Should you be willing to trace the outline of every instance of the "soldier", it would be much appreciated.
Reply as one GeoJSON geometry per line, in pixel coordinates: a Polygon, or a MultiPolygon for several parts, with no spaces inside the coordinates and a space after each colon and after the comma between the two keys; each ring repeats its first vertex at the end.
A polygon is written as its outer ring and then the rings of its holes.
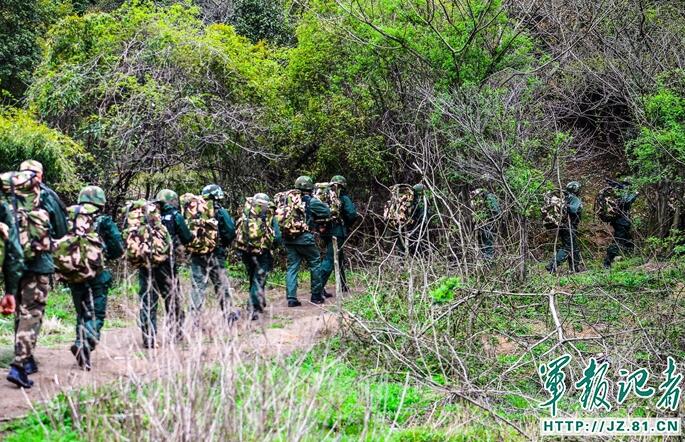
{"type": "Polygon", "coordinates": [[[414,194],[411,212],[411,223],[409,226],[409,234],[407,239],[409,251],[414,254],[418,251],[420,252],[424,250],[425,245],[424,241],[427,237],[427,230],[430,216],[430,212],[426,204],[425,197],[425,186],[420,183],[414,185],[412,189],[414,194]]]}
{"type": "Polygon", "coordinates": [[[471,201],[476,224],[481,253],[486,260],[493,260],[495,253],[494,243],[496,227],[496,221],[501,213],[499,202],[495,194],[484,188],[478,188],[471,192],[471,201]]]}
{"type": "Polygon", "coordinates": [[[610,222],[614,232],[613,236],[614,240],[609,246],[605,257],[603,263],[604,268],[609,269],[614,259],[622,253],[628,253],[632,252],[634,245],[632,238],[632,221],[629,215],[632,205],[638,196],[638,192],[628,192],[624,191],[621,196],[618,202],[618,213],[610,222]]]}
{"type": "Polygon", "coordinates": [[[139,271],[139,294],[141,299],[140,322],[144,348],[154,348],[156,344],[157,326],[157,306],[160,295],[164,300],[166,313],[169,317],[172,332],[176,340],[182,339],[182,332],[181,328],[184,318],[180,297],[180,289],[178,277],[178,266],[176,260],[178,248],[191,242],[193,237],[178,209],[179,202],[177,193],[169,189],[162,189],[157,194],[155,200],[159,206],[163,223],[170,235],[173,243],[170,259],[156,266],[142,266],[139,271]]]}
{"type": "MultiPolygon", "coordinates": [[[[15,296],[18,292],[19,284],[24,268],[24,263],[23,252],[19,240],[18,232],[9,206],[4,202],[0,202],[0,264],[5,285],[5,293],[0,303],[0,307],[2,315],[10,315],[15,313],[16,307],[16,301],[15,296]]],[[[26,368],[16,367],[12,365],[7,379],[16,384],[25,388],[29,388],[34,383],[27,377],[26,368]]],[[[32,369],[29,362],[29,370],[32,369]]]]}
{"type": "MultiPolygon", "coordinates": [[[[38,366],[33,356],[42,322],[52,275],[55,269],[51,250],[47,250],[36,251],[31,258],[26,260],[26,268],[19,283],[15,324],[15,355],[7,379],[19,387],[30,388],[33,383],[26,376],[38,372],[38,366]]],[[[66,234],[67,223],[63,205],[55,193],[42,183],[43,171],[42,164],[33,160],[29,160],[22,163],[20,169],[35,174],[35,179],[40,187],[39,208],[45,211],[49,220],[49,236],[51,240],[59,239],[66,234]]]]}
{"type": "Polygon", "coordinates": [[[320,264],[320,254],[312,231],[315,229],[315,220],[330,218],[330,210],[327,205],[312,196],[314,185],[312,178],[308,176],[299,176],[295,182],[295,189],[301,193],[305,208],[305,221],[309,229],[293,238],[284,234],[284,243],[287,255],[286,292],[289,307],[296,307],[301,306],[301,302],[297,299],[298,273],[302,260],[306,260],[310,268],[311,284],[311,302],[317,304],[323,304],[324,300],[320,264]]]}
{"type": "Polygon", "coordinates": [[[558,266],[568,259],[571,270],[578,273],[581,269],[580,264],[580,253],[577,238],[578,228],[581,218],[583,205],[579,195],[581,188],[581,184],[577,181],[571,181],[566,185],[565,200],[567,217],[558,228],[558,236],[562,242],[561,247],[546,268],[551,273],[556,273],[558,266]]]}
{"type": "Polygon", "coordinates": [[[251,320],[257,320],[266,305],[265,298],[265,289],[267,277],[273,266],[273,260],[272,249],[283,243],[278,222],[271,208],[271,199],[265,193],[258,193],[253,196],[251,204],[261,206],[257,216],[253,215],[254,210],[251,206],[246,206],[243,212],[243,216],[239,219],[237,230],[237,245],[240,256],[245,266],[250,284],[250,304],[252,312],[251,320]]]}
{"type": "Polygon", "coordinates": [[[347,180],[341,175],[332,176],[330,183],[338,187],[340,204],[339,215],[339,219],[332,223],[326,233],[321,235],[326,247],[326,253],[324,258],[321,263],[321,275],[325,298],[333,296],[325,290],[325,287],[334,269],[334,253],[333,237],[337,237],[338,251],[337,250],[342,289],[343,293],[348,291],[344,265],[345,261],[344,256],[343,247],[348,235],[349,230],[359,217],[355,206],[347,192],[347,180]]]}
{"type": "Polygon", "coordinates": [[[211,280],[219,300],[222,311],[226,319],[231,322],[238,318],[236,313],[231,310],[231,301],[230,284],[226,269],[227,249],[236,236],[234,220],[226,210],[219,204],[224,198],[224,193],[220,186],[212,183],[203,188],[201,194],[204,199],[213,203],[215,211],[214,216],[218,224],[218,241],[214,250],[204,254],[191,253],[191,269],[193,286],[192,293],[192,309],[196,315],[203,307],[208,281],[211,280]]]}
{"type": "MultiPolygon", "coordinates": [[[[77,316],[76,331],[76,338],[70,349],[80,367],[90,370],[90,356],[101,337],[101,331],[105,320],[108,292],[112,284],[112,275],[110,269],[104,268],[93,277],[83,282],[69,284],[77,316]]],[[[103,213],[106,202],[106,198],[103,189],[97,186],[86,186],[80,192],[77,201],[79,205],[88,205],[95,208],[95,231],[104,243],[104,255],[107,260],[114,260],[120,258],[124,253],[124,246],[120,231],[110,216],[103,213]]]]}

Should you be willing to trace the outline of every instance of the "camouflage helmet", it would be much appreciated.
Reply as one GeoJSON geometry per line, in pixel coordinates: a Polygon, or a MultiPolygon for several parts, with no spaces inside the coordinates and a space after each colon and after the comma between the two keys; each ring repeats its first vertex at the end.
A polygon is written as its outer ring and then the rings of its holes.
{"type": "Polygon", "coordinates": [[[104,190],[98,186],[91,185],[83,188],[80,192],[78,196],[78,204],[84,204],[88,203],[100,207],[104,207],[106,203],[106,199],[104,190]]]}
{"type": "Polygon", "coordinates": [[[222,189],[219,185],[215,184],[209,184],[202,189],[201,194],[204,198],[209,199],[220,200],[224,198],[224,193],[222,189]]]}
{"type": "Polygon", "coordinates": [[[178,195],[175,191],[168,189],[161,189],[157,194],[155,200],[156,202],[165,203],[178,207],[178,195]]]}
{"type": "Polygon", "coordinates": [[[424,192],[425,188],[425,187],[423,184],[419,183],[417,184],[415,184],[412,189],[413,189],[414,193],[418,194],[422,194],[424,192]]]}
{"type": "Polygon", "coordinates": [[[336,184],[342,187],[346,187],[347,185],[347,181],[345,177],[341,175],[336,175],[331,178],[330,183],[332,184],[336,184]]]}
{"type": "Polygon", "coordinates": [[[261,204],[266,205],[270,204],[271,200],[269,196],[267,194],[263,193],[258,193],[253,196],[253,200],[261,204]]]}
{"type": "Polygon", "coordinates": [[[567,182],[566,189],[567,191],[573,194],[578,194],[581,188],[582,187],[580,182],[576,181],[572,181],[568,183],[567,182]]]}
{"type": "Polygon", "coordinates": [[[299,177],[298,177],[295,182],[295,188],[301,190],[310,191],[314,189],[314,184],[312,178],[309,176],[304,175],[299,177]]]}

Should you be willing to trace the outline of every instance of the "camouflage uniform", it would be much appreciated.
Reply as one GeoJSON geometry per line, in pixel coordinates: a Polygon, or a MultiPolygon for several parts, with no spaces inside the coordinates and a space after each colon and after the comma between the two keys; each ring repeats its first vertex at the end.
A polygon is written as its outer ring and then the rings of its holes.
{"type": "Polygon", "coordinates": [[[309,177],[310,188],[302,190],[305,207],[305,218],[310,230],[295,237],[284,236],[284,244],[287,254],[286,295],[289,305],[300,305],[297,297],[298,277],[299,269],[303,259],[307,261],[310,269],[311,283],[311,302],[323,303],[323,284],[320,266],[320,254],[314,236],[311,232],[315,230],[315,219],[325,219],[330,217],[330,210],[327,205],[311,195],[313,184],[309,177]]]}
{"type": "Polygon", "coordinates": [[[336,222],[332,224],[329,231],[322,235],[323,242],[326,248],[326,253],[320,265],[322,284],[324,289],[334,269],[334,250],[333,237],[337,237],[338,249],[338,258],[342,291],[348,291],[345,269],[345,263],[343,247],[348,235],[349,228],[355,223],[358,218],[358,214],[355,206],[344,187],[340,189],[340,219],[336,222]]]}
{"type": "MultiPolygon", "coordinates": [[[[112,275],[110,269],[104,269],[92,278],[80,283],[69,284],[77,316],[76,331],[76,337],[73,350],[74,354],[86,345],[89,353],[101,338],[101,330],[104,324],[107,304],[107,295],[112,283],[112,275]]],[[[95,222],[95,230],[104,243],[104,254],[106,259],[113,260],[120,258],[124,253],[124,246],[120,231],[109,215],[99,215],[95,222]]],[[[92,203],[102,209],[105,203],[104,194],[101,189],[90,186],[83,189],[79,197],[79,204],[92,203]],[[92,201],[92,199],[101,196],[101,200],[92,201]]]]}
{"type": "Polygon", "coordinates": [[[623,194],[619,204],[620,215],[611,221],[610,223],[614,231],[613,237],[614,241],[609,245],[604,261],[604,267],[609,268],[616,257],[623,253],[628,253],[632,252],[634,245],[632,238],[632,222],[629,215],[632,205],[637,197],[637,193],[623,194]]]}
{"type": "Polygon", "coordinates": [[[2,202],[0,205],[0,241],[2,241],[2,250],[0,250],[0,260],[2,263],[2,271],[6,294],[16,296],[18,292],[19,284],[24,267],[23,251],[19,241],[18,234],[10,208],[6,203],[2,202]]]}
{"type": "Polygon", "coordinates": [[[220,205],[218,200],[223,198],[223,191],[217,185],[208,185],[203,190],[203,197],[214,200],[215,218],[218,222],[218,244],[212,252],[201,254],[192,253],[190,258],[192,281],[192,297],[191,308],[196,314],[203,308],[208,282],[211,281],[220,303],[221,309],[228,318],[233,313],[230,311],[231,301],[230,284],[226,269],[227,249],[235,238],[236,234],[234,220],[226,210],[220,205]]]}
{"type": "Polygon", "coordinates": [[[421,253],[424,249],[426,245],[427,236],[427,230],[431,213],[425,202],[424,195],[425,190],[423,184],[417,184],[413,186],[414,199],[413,199],[411,213],[411,221],[406,228],[406,232],[398,232],[397,235],[399,239],[398,246],[401,253],[405,254],[408,249],[411,254],[421,253]]]}
{"type": "Polygon", "coordinates": [[[501,213],[499,202],[495,194],[486,190],[481,188],[473,192],[472,199],[472,203],[474,207],[477,225],[477,230],[481,253],[486,260],[490,260],[494,258],[495,252],[494,244],[496,227],[496,219],[501,213]]]}
{"type": "Polygon", "coordinates": [[[144,266],[139,269],[139,295],[141,299],[141,308],[139,318],[143,339],[143,345],[147,348],[154,347],[157,330],[157,309],[160,295],[164,301],[166,314],[168,315],[172,332],[179,338],[181,332],[180,328],[184,319],[180,297],[180,287],[178,277],[178,269],[176,258],[178,248],[191,242],[193,238],[184,219],[175,204],[178,204],[178,197],[174,192],[168,191],[171,199],[163,200],[159,197],[166,191],[160,191],[157,198],[158,202],[162,207],[161,212],[162,222],[171,236],[173,243],[171,258],[156,266],[144,266]],[[175,202],[172,200],[175,194],[175,202]]]}
{"type": "MultiPolygon", "coordinates": [[[[17,297],[17,310],[15,322],[15,355],[12,365],[22,368],[27,361],[33,361],[33,352],[36,346],[38,336],[42,323],[51,277],[55,270],[52,252],[38,252],[35,257],[26,262],[26,269],[19,283],[19,293],[17,297]]],[[[67,221],[64,206],[55,193],[45,185],[41,185],[40,200],[40,206],[48,212],[50,223],[50,235],[53,240],[63,237],[67,231],[67,221]]],[[[34,161],[22,163],[22,170],[40,171],[42,176],[42,165],[34,161]]]]}
{"type": "Polygon", "coordinates": [[[565,194],[568,218],[563,225],[558,227],[558,237],[561,241],[561,246],[557,251],[554,257],[546,267],[549,272],[555,272],[559,266],[567,260],[572,271],[576,272],[580,271],[580,252],[577,239],[578,231],[578,226],[581,220],[583,204],[578,195],[580,188],[580,184],[576,182],[572,182],[567,185],[567,190],[565,194]]]}

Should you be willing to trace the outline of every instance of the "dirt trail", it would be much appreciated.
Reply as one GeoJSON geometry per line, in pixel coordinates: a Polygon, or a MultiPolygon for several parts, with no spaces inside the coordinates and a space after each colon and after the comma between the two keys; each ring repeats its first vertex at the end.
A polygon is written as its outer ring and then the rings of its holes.
{"type": "MultiPolygon", "coordinates": [[[[92,356],[93,370],[87,372],[79,369],[66,343],[50,349],[40,346],[40,337],[36,356],[39,366],[39,372],[31,376],[35,386],[28,390],[20,389],[6,381],[4,369],[0,381],[0,421],[6,421],[29,414],[36,404],[47,401],[62,391],[98,386],[129,376],[133,371],[144,371],[153,377],[161,375],[162,367],[154,365],[159,352],[168,350],[163,342],[156,350],[142,350],[140,332],[137,326],[133,325],[129,327],[104,331],[102,341],[92,356]]],[[[298,308],[288,308],[282,293],[269,292],[269,303],[266,314],[258,321],[252,321],[248,318],[242,317],[235,327],[228,329],[223,325],[202,337],[203,342],[208,341],[206,357],[212,358],[212,338],[234,338],[241,353],[251,354],[256,352],[269,357],[285,356],[298,349],[308,348],[335,329],[337,325],[334,314],[329,309],[335,306],[335,298],[330,299],[323,308],[305,301],[306,296],[300,295],[303,305],[298,308]]],[[[172,348],[182,355],[190,344],[186,343],[172,348]]],[[[220,313],[213,309],[205,312],[206,317],[220,317],[220,313]]],[[[159,309],[159,320],[163,318],[163,310],[159,309]]],[[[131,311],[131,323],[135,322],[131,311]]]]}

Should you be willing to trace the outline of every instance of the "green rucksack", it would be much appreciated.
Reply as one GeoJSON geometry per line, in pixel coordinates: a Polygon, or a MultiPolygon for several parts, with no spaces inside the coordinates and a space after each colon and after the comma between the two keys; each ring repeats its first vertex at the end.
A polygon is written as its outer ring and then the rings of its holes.
{"type": "Polygon", "coordinates": [[[568,216],[566,200],[566,197],[563,191],[559,190],[555,190],[553,191],[549,191],[544,194],[544,202],[541,208],[543,225],[548,229],[557,229],[564,224],[565,224],[568,216]]]}
{"type": "Polygon", "coordinates": [[[181,196],[180,200],[182,207],[182,212],[190,231],[193,235],[193,241],[184,247],[189,251],[196,254],[206,254],[214,251],[218,244],[218,221],[215,217],[215,210],[213,201],[207,201],[201,196],[195,195],[191,193],[187,193],[181,196]]]}
{"type": "Polygon", "coordinates": [[[60,278],[68,283],[81,283],[96,276],[104,267],[104,245],[98,233],[99,215],[99,209],[90,203],[81,205],[74,205],[67,208],[69,224],[69,231],[65,236],[56,241],[56,248],[53,254],[56,268],[60,278]]]}
{"type": "Polygon", "coordinates": [[[19,172],[8,172],[0,175],[0,183],[2,187],[2,200],[6,201],[14,218],[19,234],[19,240],[24,253],[24,259],[29,260],[35,258],[37,254],[53,251],[54,245],[50,235],[50,217],[48,212],[41,207],[40,196],[40,182],[37,178],[35,173],[30,171],[23,171],[19,172]]]}
{"type": "Polygon", "coordinates": [[[414,203],[414,192],[412,186],[405,184],[397,184],[390,187],[391,197],[386,203],[384,208],[383,217],[387,224],[394,229],[399,229],[408,226],[412,221],[412,211],[414,203]]]}
{"type": "Polygon", "coordinates": [[[609,186],[600,190],[595,201],[595,211],[597,216],[604,222],[610,222],[619,217],[621,213],[621,209],[620,205],[621,197],[618,193],[616,187],[609,186]]]}
{"type": "Polygon", "coordinates": [[[260,254],[266,250],[271,249],[274,240],[275,234],[272,224],[274,216],[274,207],[270,204],[263,204],[254,200],[252,197],[248,197],[241,214],[236,223],[236,246],[238,250],[249,253],[260,254]]]}
{"type": "Polygon", "coordinates": [[[172,241],[167,229],[162,222],[160,213],[156,204],[142,199],[128,202],[124,209],[125,223],[124,235],[126,248],[126,258],[132,266],[137,267],[162,264],[170,258],[172,241]]]}
{"type": "Polygon", "coordinates": [[[276,208],[275,215],[278,221],[281,230],[284,236],[293,238],[310,231],[306,218],[306,205],[301,191],[296,189],[279,193],[274,196],[276,208]]]}

